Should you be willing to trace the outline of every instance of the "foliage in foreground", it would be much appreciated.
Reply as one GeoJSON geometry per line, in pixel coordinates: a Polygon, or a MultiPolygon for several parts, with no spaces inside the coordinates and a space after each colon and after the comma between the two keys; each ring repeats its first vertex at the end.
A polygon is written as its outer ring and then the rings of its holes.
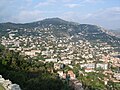
{"type": "Polygon", "coordinates": [[[63,83],[62,80],[59,79],[59,76],[58,78],[55,72],[51,73],[52,69],[52,65],[54,64],[50,64],[48,63],[46,64],[39,62],[32,61],[30,58],[25,60],[25,57],[21,56],[18,52],[10,51],[4,48],[4,46],[0,45],[0,74],[3,75],[4,78],[9,79],[14,83],[15,83],[19,84],[22,89],[23,90],[69,90],[68,86],[66,85],[68,84],[63,83]],[[49,69],[49,73],[48,71],[49,69]]]}

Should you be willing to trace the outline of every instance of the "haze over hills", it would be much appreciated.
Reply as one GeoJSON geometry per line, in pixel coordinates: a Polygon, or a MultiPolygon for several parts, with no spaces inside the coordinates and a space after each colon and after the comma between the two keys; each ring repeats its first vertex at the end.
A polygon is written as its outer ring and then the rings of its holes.
{"type": "Polygon", "coordinates": [[[120,28],[115,30],[110,30],[110,32],[112,32],[115,36],[120,38],[120,28]]]}

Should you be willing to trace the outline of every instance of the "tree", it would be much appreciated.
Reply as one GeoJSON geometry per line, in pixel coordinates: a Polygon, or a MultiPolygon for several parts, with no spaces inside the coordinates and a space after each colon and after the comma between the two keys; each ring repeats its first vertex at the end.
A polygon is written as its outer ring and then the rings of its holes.
{"type": "Polygon", "coordinates": [[[73,71],[75,74],[77,78],[79,75],[79,67],[73,67],[73,71]]]}

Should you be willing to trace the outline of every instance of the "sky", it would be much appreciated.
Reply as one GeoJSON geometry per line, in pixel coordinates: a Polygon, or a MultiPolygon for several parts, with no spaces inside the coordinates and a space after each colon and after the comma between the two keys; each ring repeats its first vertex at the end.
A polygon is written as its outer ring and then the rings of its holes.
{"type": "Polygon", "coordinates": [[[26,23],[30,22],[37,21],[47,18],[53,18],[57,17],[65,20],[77,22],[81,24],[92,24],[101,26],[107,29],[115,29],[120,28],[120,0],[0,0],[0,22],[9,22],[22,23],[26,23]]]}

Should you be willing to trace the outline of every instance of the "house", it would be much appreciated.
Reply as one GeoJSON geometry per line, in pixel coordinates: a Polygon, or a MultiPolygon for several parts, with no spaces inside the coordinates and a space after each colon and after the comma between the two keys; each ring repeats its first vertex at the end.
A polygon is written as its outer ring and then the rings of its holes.
{"type": "Polygon", "coordinates": [[[73,66],[72,65],[68,65],[68,68],[69,66],[72,70],[73,68],[73,66]]]}
{"type": "Polygon", "coordinates": [[[63,71],[59,71],[56,73],[58,73],[60,78],[65,79],[66,79],[66,73],[63,72],[63,71]]]}
{"type": "Polygon", "coordinates": [[[35,53],[30,51],[25,51],[25,55],[31,56],[35,56],[35,53]]]}
{"type": "Polygon", "coordinates": [[[52,58],[54,59],[50,58],[52,59],[45,59],[46,62],[54,62],[54,63],[58,61],[57,58],[52,58]]]}
{"type": "Polygon", "coordinates": [[[64,71],[59,71],[56,73],[58,73],[60,77],[62,77],[64,73],[62,72],[64,71]]]}
{"type": "Polygon", "coordinates": [[[64,60],[60,62],[64,64],[67,65],[72,63],[72,60],[64,60]]]}
{"type": "Polygon", "coordinates": [[[110,79],[108,79],[104,77],[104,84],[107,85],[109,80],[110,79]]]}
{"type": "Polygon", "coordinates": [[[97,63],[96,66],[96,68],[101,68],[105,70],[109,69],[108,68],[108,64],[106,63],[97,63]]]}
{"type": "Polygon", "coordinates": [[[96,71],[92,68],[85,68],[85,72],[89,73],[90,72],[94,72],[96,71]]]}
{"type": "Polygon", "coordinates": [[[66,79],[66,74],[65,72],[62,76],[63,79],[66,79]]]}
{"type": "Polygon", "coordinates": [[[15,48],[9,48],[9,50],[11,50],[15,51],[17,49],[15,48]]]}
{"type": "Polygon", "coordinates": [[[67,74],[71,76],[70,77],[71,80],[76,79],[76,77],[72,70],[69,70],[67,74]]]}
{"type": "Polygon", "coordinates": [[[90,63],[86,64],[81,64],[80,67],[83,68],[90,68],[94,69],[95,67],[95,63],[90,63]]]}
{"type": "Polygon", "coordinates": [[[114,73],[113,77],[117,80],[119,80],[120,82],[120,73],[114,73]]]}
{"type": "Polygon", "coordinates": [[[62,72],[64,71],[59,71],[57,72],[61,78],[66,79],[67,75],[69,75],[71,80],[77,79],[76,78],[76,77],[72,70],[70,70],[66,73],[62,72]]]}
{"type": "Polygon", "coordinates": [[[40,55],[48,55],[48,51],[42,51],[42,54],[40,55]]]}
{"type": "Polygon", "coordinates": [[[25,51],[25,55],[34,56],[36,56],[36,53],[40,53],[42,51],[38,50],[32,50],[30,51],[25,51]]]}
{"type": "Polygon", "coordinates": [[[54,63],[54,69],[56,70],[60,69],[60,67],[61,65],[57,63],[54,63]]]}

